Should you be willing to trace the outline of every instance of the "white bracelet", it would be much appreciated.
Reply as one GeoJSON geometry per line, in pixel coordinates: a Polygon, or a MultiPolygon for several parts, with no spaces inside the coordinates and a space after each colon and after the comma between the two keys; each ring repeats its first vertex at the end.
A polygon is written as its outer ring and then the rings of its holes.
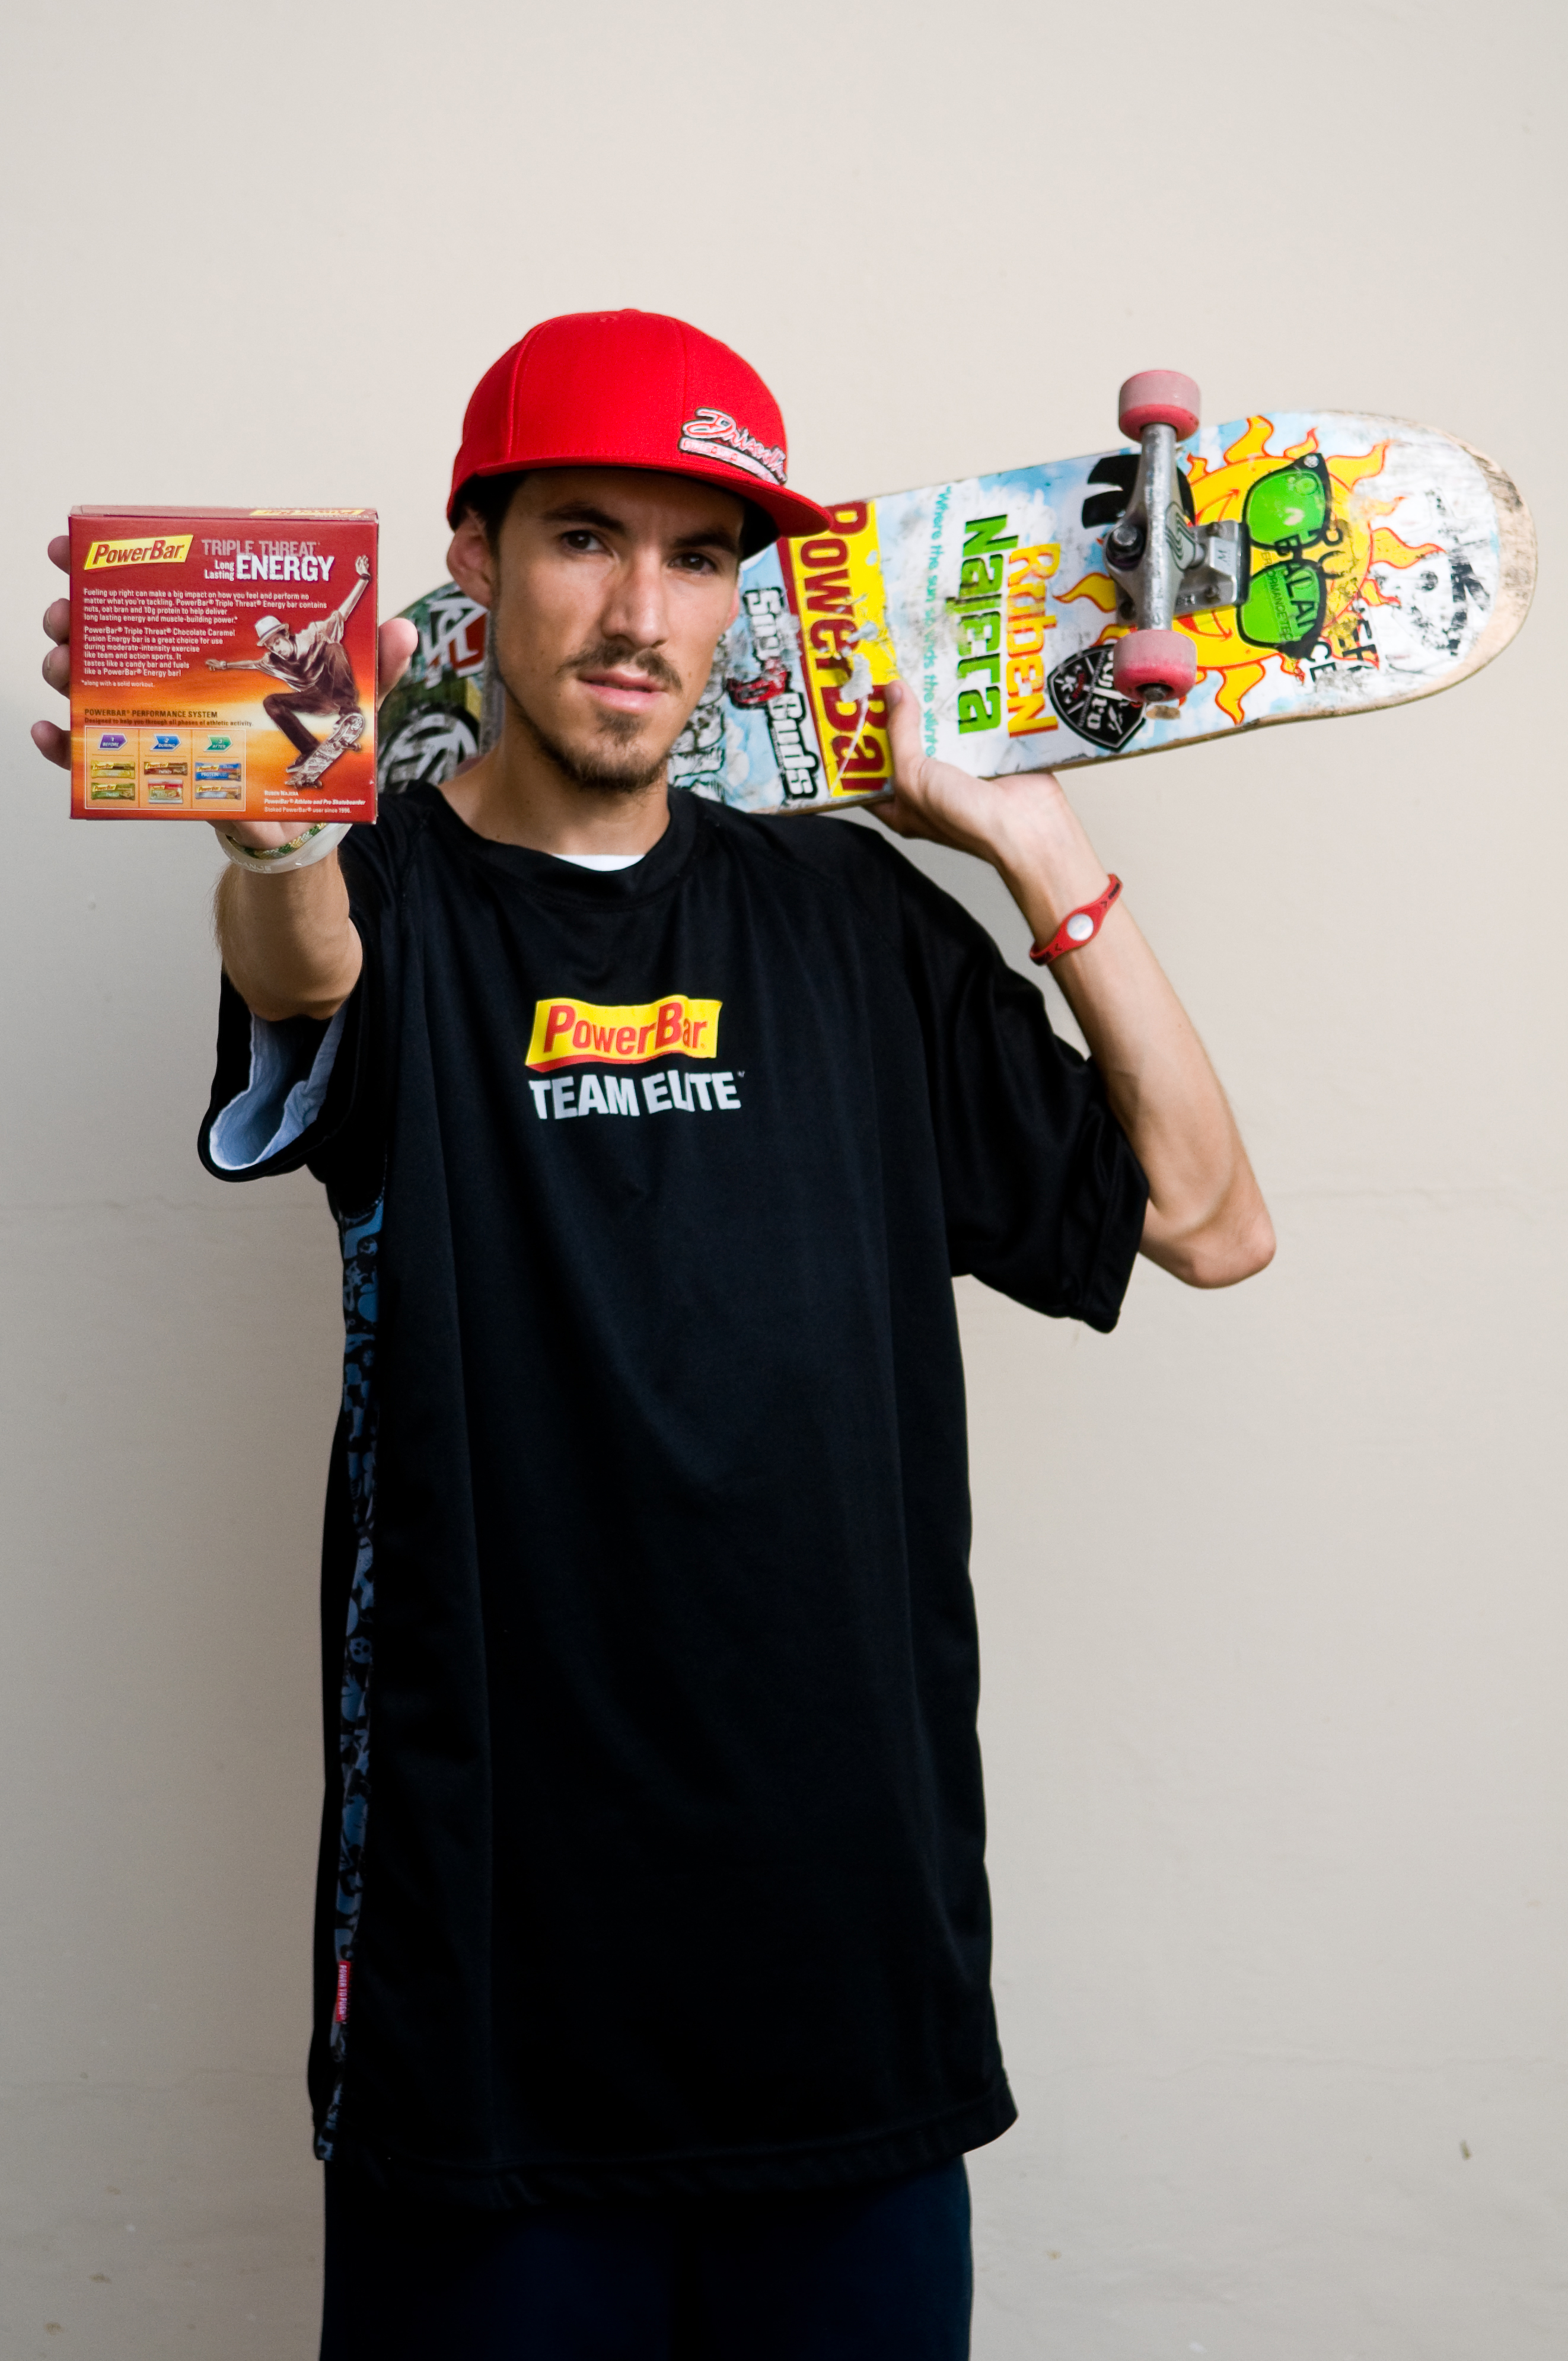
{"type": "Polygon", "coordinates": [[[306,867],[327,857],[348,833],[350,823],[314,823],[299,835],[276,847],[258,847],[240,843],[225,829],[215,831],[228,861],[254,873],[275,875],[306,867]]]}

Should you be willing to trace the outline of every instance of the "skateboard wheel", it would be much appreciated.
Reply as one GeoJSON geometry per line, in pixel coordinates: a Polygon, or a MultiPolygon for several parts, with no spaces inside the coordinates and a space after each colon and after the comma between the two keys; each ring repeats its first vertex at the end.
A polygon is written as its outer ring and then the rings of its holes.
{"type": "Polygon", "coordinates": [[[1123,384],[1118,398],[1118,415],[1121,433],[1131,440],[1136,441],[1149,424],[1168,424],[1181,441],[1197,432],[1201,413],[1201,394],[1197,382],[1179,371],[1149,370],[1135,374],[1123,384]]]}
{"type": "Polygon", "coordinates": [[[1113,683],[1118,693],[1140,701],[1183,698],[1194,687],[1197,673],[1196,649],[1190,637],[1174,631],[1146,630],[1130,632],[1115,642],[1113,662],[1113,683]]]}

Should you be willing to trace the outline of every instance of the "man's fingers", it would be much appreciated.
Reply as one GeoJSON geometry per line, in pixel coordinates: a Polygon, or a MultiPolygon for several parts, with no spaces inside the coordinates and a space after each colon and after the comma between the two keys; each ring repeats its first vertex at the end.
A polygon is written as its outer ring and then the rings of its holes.
{"type": "Polygon", "coordinates": [[[30,733],[34,743],[48,761],[69,770],[71,760],[71,743],[68,732],[53,723],[40,720],[32,725],[30,733]]]}
{"type": "MultiPolygon", "coordinates": [[[[43,660],[41,669],[46,684],[61,694],[70,693],[70,601],[62,597],[49,603],[42,619],[45,634],[54,642],[43,660]]],[[[71,768],[71,742],[69,731],[51,721],[40,720],[32,725],[30,735],[35,745],[47,761],[61,768],[71,768]]],[[[68,534],[54,536],[48,544],[48,556],[60,570],[69,572],[70,546],[68,534]]]]}
{"type": "Polygon", "coordinates": [[[415,626],[405,619],[394,618],[380,625],[378,637],[378,675],[377,700],[378,705],[403,676],[418,645],[418,633],[415,626]]]}

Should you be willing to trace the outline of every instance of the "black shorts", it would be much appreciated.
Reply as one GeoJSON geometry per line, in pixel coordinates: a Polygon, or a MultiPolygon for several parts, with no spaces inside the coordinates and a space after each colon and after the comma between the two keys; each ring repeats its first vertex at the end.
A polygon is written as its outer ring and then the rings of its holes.
{"type": "Polygon", "coordinates": [[[674,2200],[661,2203],[555,2204],[499,2215],[388,2200],[342,2171],[328,2167],[325,2299],[322,2361],[963,2361],[969,2351],[972,2282],[968,2183],[961,2158],[913,2177],[839,2192],[674,2200]]]}

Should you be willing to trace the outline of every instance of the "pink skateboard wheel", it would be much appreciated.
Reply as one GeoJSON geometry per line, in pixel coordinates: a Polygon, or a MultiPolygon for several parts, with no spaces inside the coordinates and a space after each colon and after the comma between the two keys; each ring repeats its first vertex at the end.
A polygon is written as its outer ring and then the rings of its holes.
{"type": "Polygon", "coordinates": [[[1115,642],[1113,663],[1113,685],[1120,694],[1141,701],[1153,696],[1155,701],[1160,701],[1159,692],[1179,700],[1193,688],[1197,675],[1196,651],[1191,638],[1176,631],[1132,631],[1115,642]]]}
{"type": "Polygon", "coordinates": [[[1182,373],[1169,370],[1149,370],[1135,374],[1123,384],[1118,400],[1119,426],[1124,435],[1135,442],[1148,424],[1168,424],[1181,441],[1197,432],[1201,413],[1201,394],[1197,382],[1182,373]]]}

